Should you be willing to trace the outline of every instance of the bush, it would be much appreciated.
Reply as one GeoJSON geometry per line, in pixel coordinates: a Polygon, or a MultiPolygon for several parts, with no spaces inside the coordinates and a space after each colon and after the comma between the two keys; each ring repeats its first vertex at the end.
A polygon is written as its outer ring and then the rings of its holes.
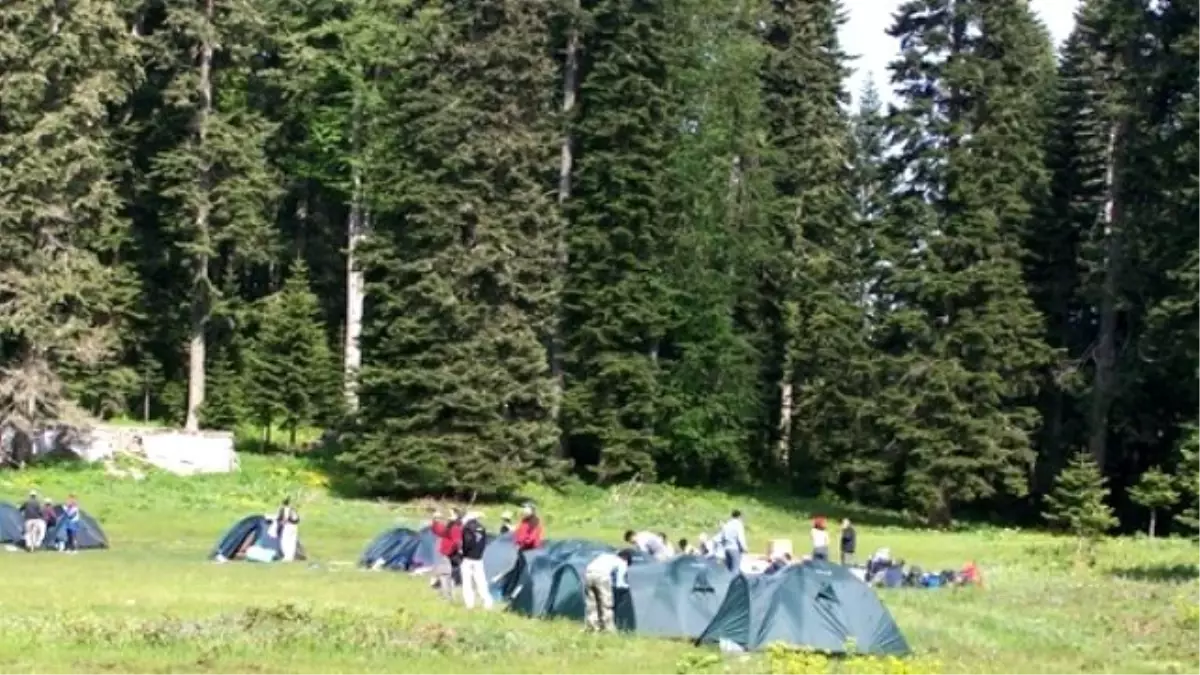
{"type": "Polygon", "coordinates": [[[778,643],[767,646],[767,672],[773,675],[812,675],[832,673],[893,675],[903,675],[921,673],[943,673],[943,665],[935,660],[922,657],[901,658],[893,656],[848,655],[843,657],[827,655],[809,650],[796,649],[778,643]]]}

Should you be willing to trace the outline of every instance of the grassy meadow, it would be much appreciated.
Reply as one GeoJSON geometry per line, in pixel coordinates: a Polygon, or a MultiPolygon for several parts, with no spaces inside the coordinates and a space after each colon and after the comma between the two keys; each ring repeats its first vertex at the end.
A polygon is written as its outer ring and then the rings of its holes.
{"type": "MultiPolygon", "coordinates": [[[[1118,672],[1195,673],[1198,667],[1197,547],[1187,540],[1112,539],[1101,545],[1095,566],[1083,570],[1071,564],[1072,542],[1044,535],[992,528],[943,534],[904,528],[886,514],[822,507],[826,516],[856,518],[863,554],[881,545],[927,569],[956,568],[972,558],[984,569],[984,589],[886,590],[882,595],[917,654],[906,662],[864,659],[835,661],[780,651],[729,658],[679,642],[583,634],[579,625],[525,619],[502,611],[473,613],[440,602],[422,577],[356,570],[354,563],[369,540],[391,524],[421,522],[431,505],[345,500],[330,493],[325,477],[297,458],[243,455],[240,473],[184,479],[154,472],[143,481],[110,478],[94,468],[47,468],[0,475],[0,498],[15,502],[32,486],[59,500],[72,491],[105,528],[113,549],[77,555],[6,553],[0,557],[0,660],[6,672],[560,672],[583,673],[642,672],[959,672],[992,673],[1118,672]],[[243,515],[270,510],[282,493],[297,495],[302,516],[301,539],[313,559],[292,565],[212,564],[205,557],[225,529],[243,515]]],[[[768,538],[789,537],[802,549],[813,504],[633,485],[611,491],[581,488],[563,494],[534,489],[551,537],[578,536],[618,542],[626,527],[664,529],[673,539],[712,530],[735,505],[746,513],[751,547],[760,551],[768,538]]],[[[489,504],[483,512],[494,520],[503,507],[489,504]]]]}

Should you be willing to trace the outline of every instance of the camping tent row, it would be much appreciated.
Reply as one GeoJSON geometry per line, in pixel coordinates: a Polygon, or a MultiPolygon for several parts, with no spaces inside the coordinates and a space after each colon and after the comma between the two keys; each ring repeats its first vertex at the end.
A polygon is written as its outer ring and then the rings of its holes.
{"type": "MultiPolygon", "coordinates": [[[[790,566],[773,575],[733,574],[712,557],[678,556],[665,562],[637,561],[628,570],[628,591],[616,591],[613,609],[617,629],[654,637],[691,639],[698,643],[732,643],[744,650],[753,650],[775,641],[831,653],[844,653],[851,643],[856,653],[905,655],[909,650],[906,640],[873,589],[842,566],[818,561],[790,566]]],[[[583,620],[585,612],[584,569],[600,553],[614,551],[611,547],[591,542],[561,541],[524,554],[500,585],[511,610],[532,617],[583,620]]]]}
{"type": "MultiPolygon", "coordinates": [[[[628,571],[628,591],[616,592],[614,611],[617,629],[655,637],[689,639],[701,643],[732,643],[748,651],[776,641],[833,653],[844,652],[852,641],[857,653],[906,654],[909,647],[891,616],[872,589],[842,566],[818,562],[791,566],[773,575],[733,574],[712,558],[681,555],[663,563],[638,557],[628,571]]],[[[543,547],[519,554],[510,536],[505,535],[490,541],[483,561],[495,595],[508,602],[510,611],[537,618],[566,618],[583,621],[585,613],[585,568],[598,554],[616,552],[610,545],[582,540],[547,541],[543,547]]],[[[418,531],[399,527],[383,534],[370,544],[358,563],[364,567],[412,571],[436,565],[442,558],[437,552],[437,539],[427,527],[418,531]]]]}
{"type": "MultiPolygon", "coordinates": [[[[24,520],[19,509],[11,504],[0,501],[0,544],[15,546],[24,546],[24,520]]],[[[98,523],[91,515],[81,510],[79,527],[76,533],[76,545],[78,549],[105,549],[109,547],[107,537],[98,523]]],[[[47,531],[43,544],[44,549],[53,550],[66,543],[66,524],[63,516],[64,510],[62,506],[54,506],[58,517],[55,526],[47,531]]]]}

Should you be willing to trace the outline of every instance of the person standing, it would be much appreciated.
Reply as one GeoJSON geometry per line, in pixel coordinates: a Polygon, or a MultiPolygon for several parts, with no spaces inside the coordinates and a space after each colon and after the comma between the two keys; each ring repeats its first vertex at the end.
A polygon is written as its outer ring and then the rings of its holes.
{"type": "Polygon", "coordinates": [[[827,561],[829,552],[829,542],[828,533],[826,529],[826,519],[822,516],[818,516],[814,518],[811,531],[812,551],[812,558],[815,560],[827,561]]]}
{"type": "Polygon", "coordinates": [[[513,530],[512,525],[512,512],[505,510],[501,515],[501,523],[498,529],[498,535],[503,536],[509,533],[513,530]]]}
{"type": "Polygon", "coordinates": [[[855,557],[857,542],[856,531],[849,518],[844,518],[841,525],[840,540],[840,561],[843,566],[853,566],[855,563],[855,557]]]}
{"type": "Polygon", "coordinates": [[[298,546],[298,526],[300,518],[296,509],[292,507],[290,497],[285,497],[276,516],[276,525],[281,559],[285,562],[290,562],[294,560],[298,546]]]}
{"type": "Polygon", "coordinates": [[[36,490],[31,490],[27,499],[23,504],[21,510],[24,521],[24,540],[27,551],[32,552],[41,547],[46,534],[46,524],[36,490]]]}
{"type": "Polygon", "coordinates": [[[531,550],[541,547],[543,539],[543,527],[537,514],[535,506],[531,503],[526,503],[522,508],[522,518],[514,534],[514,539],[519,551],[531,550]]]}
{"type": "Polygon", "coordinates": [[[468,609],[473,609],[478,595],[485,610],[491,610],[493,602],[482,558],[487,545],[487,534],[478,512],[470,512],[463,518],[462,531],[462,557],[461,570],[464,606],[468,609]]]}
{"type": "Polygon", "coordinates": [[[733,573],[739,573],[743,554],[748,551],[748,546],[746,541],[744,524],[740,510],[732,510],[730,519],[722,526],[716,538],[715,545],[723,554],[727,569],[733,573]]]}
{"type": "MultiPolygon", "coordinates": [[[[46,524],[46,530],[47,536],[54,531],[58,520],[58,513],[51,499],[46,498],[43,503],[42,509],[43,519],[46,524]]],[[[50,542],[52,548],[62,549],[62,539],[60,534],[54,541],[50,542]]],[[[44,538],[42,546],[46,545],[44,538]]]]}
{"type": "Polygon", "coordinates": [[[462,518],[460,512],[456,509],[452,509],[452,518],[448,521],[443,521],[441,512],[434,512],[431,524],[431,530],[438,539],[438,552],[443,558],[434,566],[434,573],[439,591],[445,599],[452,602],[454,598],[455,577],[459,576],[458,571],[462,561],[462,518]]]}
{"type": "Polygon", "coordinates": [[[77,553],[77,545],[78,533],[81,522],[81,511],[76,498],[73,494],[68,496],[64,509],[62,517],[64,521],[63,526],[66,533],[66,539],[65,552],[71,554],[77,553]]]}
{"type": "Polygon", "coordinates": [[[625,549],[616,554],[604,553],[596,557],[585,567],[585,623],[587,631],[615,631],[614,600],[614,591],[628,588],[627,573],[632,556],[631,549],[625,549]]]}

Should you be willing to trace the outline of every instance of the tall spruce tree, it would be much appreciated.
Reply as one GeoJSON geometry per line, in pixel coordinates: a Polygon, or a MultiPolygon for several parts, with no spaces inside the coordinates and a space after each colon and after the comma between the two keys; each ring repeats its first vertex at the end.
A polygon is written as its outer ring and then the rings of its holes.
{"type": "Polygon", "coordinates": [[[663,210],[665,168],[669,155],[669,142],[682,120],[673,120],[668,85],[670,42],[666,5],[663,1],[589,0],[582,3],[590,30],[584,35],[581,68],[580,107],[571,129],[576,148],[570,198],[567,202],[569,262],[563,293],[566,388],[562,422],[575,464],[602,481],[656,477],[656,460],[665,446],[661,435],[664,341],[672,325],[673,296],[664,268],[673,243],[663,210]]]}
{"type": "Polygon", "coordinates": [[[689,483],[728,484],[749,478],[750,451],[757,429],[759,411],[757,330],[741,306],[756,294],[755,275],[766,245],[760,201],[770,186],[759,162],[763,118],[758,81],[742,76],[756,69],[764,57],[764,45],[751,27],[759,11],[754,3],[729,3],[718,0],[688,0],[670,7],[670,32],[674,37],[669,73],[674,106],[686,129],[672,144],[666,168],[663,221],[674,232],[673,254],[666,264],[677,318],[659,357],[665,356],[662,404],[664,451],[655,466],[661,478],[689,483]]]}
{"type": "MultiPolygon", "coordinates": [[[[853,235],[855,267],[859,274],[856,296],[862,308],[862,325],[860,329],[869,354],[873,352],[877,324],[889,309],[887,301],[880,291],[880,238],[885,221],[889,200],[895,188],[890,181],[887,155],[889,144],[884,106],[874,82],[869,80],[857,101],[857,108],[851,120],[850,146],[852,153],[850,184],[854,203],[856,229],[853,235]]],[[[899,466],[893,448],[875,427],[874,422],[880,415],[880,401],[868,394],[881,388],[879,369],[871,358],[863,389],[864,396],[851,422],[859,440],[858,448],[843,454],[840,463],[841,483],[852,498],[869,503],[890,503],[895,499],[896,475],[899,466]]]]}
{"type": "Polygon", "coordinates": [[[136,287],[117,253],[127,240],[128,229],[116,181],[120,169],[113,150],[109,113],[131,91],[137,80],[137,50],[116,3],[87,0],[70,3],[8,3],[0,8],[0,25],[5,36],[0,42],[0,418],[23,429],[65,415],[69,407],[62,376],[72,373],[91,375],[113,373],[121,322],[128,317],[136,287]]]}
{"type": "Polygon", "coordinates": [[[1085,315],[1081,286],[1083,279],[1080,254],[1086,238],[1104,207],[1104,134],[1092,112],[1099,109],[1095,50],[1078,28],[1069,36],[1062,49],[1053,119],[1047,139],[1045,164],[1050,172],[1049,188],[1037,216],[1037,225],[1026,232],[1027,256],[1026,274],[1032,297],[1045,318],[1047,344],[1061,354],[1044,372],[1040,409],[1044,418],[1035,482],[1036,492],[1044,493],[1067,460],[1071,448],[1086,442],[1079,416],[1080,396],[1085,387],[1084,360],[1093,335],[1081,317],[1085,315]]]}
{"type": "Polygon", "coordinates": [[[407,41],[413,24],[434,11],[414,14],[408,0],[288,0],[280,51],[282,66],[275,76],[284,102],[279,119],[287,141],[273,157],[288,175],[295,216],[285,223],[285,234],[303,235],[305,254],[316,263],[326,260],[325,274],[313,279],[323,294],[323,303],[343,324],[343,385],[348,406],[357,406],[356,383],[362,357],[360,345],[364,292],[360,249],[371,222],[371,196],[377,183],[372,158],[379,142],[393,131],[378,125],[383,100],[378,86],[394,59],[408,50],[407,41]]]}
{"type": "Polygon", "coordinates": [[[1126,185],[1128,208],[1126,287],[1121,297],[1118,335],[1124,335],[1124,350],[1118,353],[1117,386],[1109,432],[1114,447],[1109,472],[1117,495],[1145,468],[1170,462],[1174,447],[1196,419],[1200,396],[1200,235],[1195,224],[1200,218],[1200,172],[1195,158],[1200,154],[1200,39],[1200,6],[1176,1],[1148,2],[1138,43],[1144,46],[1131,82],[1136,84],[1126,185]]]}
{"type": "Polygon", "coordinates": [[[265,154],[274,129],[258,108],[262,101],[255,97],[262,87],[259,58],[266,49],[270,26],[265,6],[247,1],[218,3],[214,0],[168,0],[147,27],[152,46],[153,87],[144,94],[157,97],[156,115],[146,130],[146,142],[162,149],[154,157],[148,185],[159,199],[157,218],[172,248],[171,261],[188,275],[182,286],[188,302],[188,392],[186,428],[197,430],[204,400],[209,321],[220,308],[220,279],[228,266],[246,260],[265,261],[273,249],[271,225],[278,185],[265,154]]]}
{"type": "Polygon", "coordinates": [[[788,470],[802,487],[811,490],[839,486],[844,459],[861,445],[854,419],[862,401],[868,370],[858,263],[858,231],[848,169],[853,161],[843,81],[848,73],[845,56],[839,48],[840,3],[833,0],[811,2],[773,0],[763,28],[768,55],[761,69],[763,103],[768,115],[766,164],[775,189],[769,208],[775,257],[767,262],[764,295],[776,342],[768,357],[776,360],[777,386],[772,406],[778,409],[774,455],[766,465],[788,470]]]}
{"type": "Polygon", "coordinates": [[[539,0],[495,0],[445,6],[412,36],[412,51],[389,70],[383,93],[391,111],[381,120],[393,133],[379,156],[391,170],[381,174],[378,210],[365,256],[368,288],[359,410],[342,459],[368,490],[381,493],[444,492],[492,495],[511,493],[527,481],[549,481],[560,475],[557,431],[550,416],[553,385],[541,337],[547,334],[558,294],[553,269],[560,223],[546,179],[558,165],[558,127],[554,111],[556,73],[548,47],[550,2],[539,0]]]}
{"type": "Polygon", "coordinates": [[[955,507],[1026,492],[1038,415],[1029,398],[1036,392],[1038,372],[1050,355],[1042,337],[1041,321],[1023,283],[1021,241],[1041,186],[1045,88],[1052,85],[1053,59],[1048,37],[1023,1],[916,0],[903,4],[889,33],[906,47],[891,69],[901,104],[888,123],[901,148],[893,176],[906,187],[894,200],[889,218],[884,295],[891,304],[881,339],[889,353],[887,405],[881,422],[904,460],[903,486],[907,501],[934,521],[946,522],[955,507]]]}

